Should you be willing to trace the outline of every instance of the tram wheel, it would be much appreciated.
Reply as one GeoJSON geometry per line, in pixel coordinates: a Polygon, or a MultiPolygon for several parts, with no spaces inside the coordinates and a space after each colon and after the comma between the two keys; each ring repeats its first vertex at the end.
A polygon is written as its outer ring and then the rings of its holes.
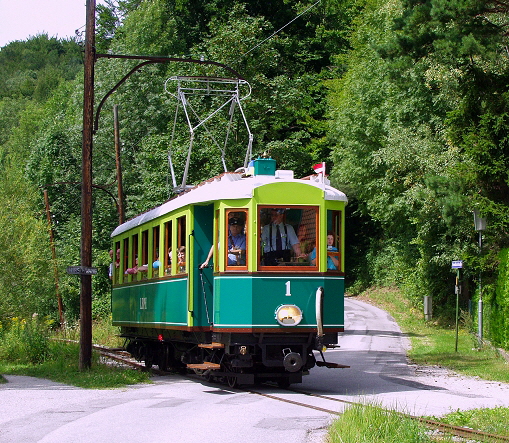
{"type": "Polygon", "coordinates": [[[229,387],[232,388],[238,387],[239,385],[237,376],[235,375],[234,374],[240,372],[238,368],[235,368],[230,365],[232,364],[224,364],[225,372],[230,373],[233,375],[227,375],[226,377],[226,381],[229,387]]]}

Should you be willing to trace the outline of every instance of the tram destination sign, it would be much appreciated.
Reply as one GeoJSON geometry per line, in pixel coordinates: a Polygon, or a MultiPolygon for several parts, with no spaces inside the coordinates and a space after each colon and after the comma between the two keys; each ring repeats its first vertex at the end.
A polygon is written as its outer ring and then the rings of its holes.
{"type": "Polygon", "coordinates": [[[98,273],[98,269],[94,267],[76,266],[68,266],[67,269],[67,274],[76,275],[95,275],[98,273]]]}

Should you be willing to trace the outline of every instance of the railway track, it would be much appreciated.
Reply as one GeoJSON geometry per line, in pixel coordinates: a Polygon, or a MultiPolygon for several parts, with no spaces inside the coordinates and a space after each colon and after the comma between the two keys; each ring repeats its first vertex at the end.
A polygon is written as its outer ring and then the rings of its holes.
{"type": "MultiPolygon", "coordinates": [[[[482,431],[448,424],[412,415],[401,413],[400,415],[422,423],[430,429],[458,437],[470,442],[509,442],[509,437],[489,433],[482,431]]],[[[285,397],[284,393],[278,395],[265,393],[254,389],[244,388],[238,390],[278,401],[288,403],[333,415],[341,415],[342,411],[303,401],[299,401],[285,397]]],[[[125,351],[94,345],[94,348],[104,357],[132,367],[139,370],[148,370],[145,365],[136,361],[125,351]]],[[[305,391],[293,388],[289,388],[284,391],[302,395],[306,397],[349,405],[360,404],[355,402],[305,391]]],[[[154,368],[150,368],[151,372],[158,375],[168,375],[168,372],[164,372],[154,368]]],[[[197,377],[189,377],[196,381],[197,377]]]]}
{"type": "MultiPolygon", "coordinates": [[[[419,422],[425,425],[430,429],[453,435],[459,437],[467,439],[470,441],[493,442],[509,442],[509,437],[505,436],[497,435],[478,430],[448,424],[408,414],[400,413],[401,417],[406,417],[419,422]]],[[[347,404],[361,404],[332,397],[290,388],[290,391],[302,394],[307,396],[314,397],[347,404]]],[[[340,415],[340,413],[330,411],[336,415],[340,415]]]]}

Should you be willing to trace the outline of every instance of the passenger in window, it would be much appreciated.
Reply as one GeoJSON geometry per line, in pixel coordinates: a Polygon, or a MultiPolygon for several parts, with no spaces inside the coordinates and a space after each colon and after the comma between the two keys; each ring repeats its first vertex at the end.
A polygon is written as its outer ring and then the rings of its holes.
{"type": "Polygon", "coordinates": [[[165,269],[165,273],[166,275],[170,275],[171,273],[171,252],[172,252],[171,248],[168,248],[167,255],[167,264],[165,269]]]}
{"type": "Polygon", "coordinates": [[[230,266],[246,265],[246,235],[244,231],[244,222],[239,218],[233,217],[228,220],[229,227],[228,240],[228,255],[227,264],[230,266]]]}
{"type": "Polygon", "coordinates": [[[161,265],[161,263],[159,259],[159,254],[157,251],[156,254],[155,260],[152,264],[153,269],[155,270],[154,275],[157,275],[158,273],[158,271],[161,265]]]}
{"type": "Polygon", "coordinates": [[[139,266],[138,265],[138,258],[136,255],[135,260],[135,262],[134,267],[126,269],[125,274],[135,275],[138,271],[139,266]]]}
{"type": "Polygon", "coordinates": [[[178,249],[177,256],[178,264],[177,262],[179,273],[185,273],[186,271],[185,249],[185,246],[180,246],[178,249]]]}
{"type": "MultiPolygon", "coordinates": [[[[246,234],[244,228],[244,223],[242,219],[238,217],[229,217],[228,220],[229,229],[228,234],[228,254],[227,265],[231,266],[246,265],[246,234]]],[[[199,270],[207,267],[213,254],[214,246],[212,245],[205,261],[200,265],[199,270]]]]}
{"type": "Polygon", "coordinates": [[[283,262],[291,262],[292,250],[297,258],[304,258],[306,255],[301,252],[299,239],[295,233],[294,228],[289,224],[284,223],[285,210],[280,208],[275,208],[271,210],[271,223],[263,226],[261,235],[263,248],[263,265],[268,266],[276,266],[283,262]]]}
{"type": "MultiPolygon", "coordinates": [[[[338,248],[334,246],[334,235],[332,231],[328,231],[327,236],[327,270],[335,270],[339,269],[339,254],[335,254],[338,252],[338,248]]],[[[310,261],[313,266],[316,265],[316,246],[309,256],[310,261]]]]}
{"type": "Polygon", "coordinates": [[[111,262],[110,262],[108,274],[110,279],[114,278],[113,277],[113,269],[114,265],[113,258],[113,250],[111,249],[110,248],[109,253],[111,262]]]}

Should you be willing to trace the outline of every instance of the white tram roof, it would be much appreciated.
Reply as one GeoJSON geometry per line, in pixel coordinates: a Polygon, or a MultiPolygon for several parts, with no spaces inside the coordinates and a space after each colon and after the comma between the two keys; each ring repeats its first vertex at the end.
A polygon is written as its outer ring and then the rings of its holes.
{"type": "Polygon", "coordinates": [[[111,235],[113,237],[173,211],[186,205],[210,202],[218,200],[218,196],[222,199],[233,199],[252,198],[254,189],[270,183],[283,182],[295,182],[304,183],[324,190],[324,200],[348,201],[344,193],[330,186],[330,180],[314,175],[301,179],[294,179],[292,170],[278,170],[275,175],[258,175],[245,177],[242,173],[227,172],[212,178],[174,197],[161,205],[156,207],[129,220],[116,228],[111,235]]]}

